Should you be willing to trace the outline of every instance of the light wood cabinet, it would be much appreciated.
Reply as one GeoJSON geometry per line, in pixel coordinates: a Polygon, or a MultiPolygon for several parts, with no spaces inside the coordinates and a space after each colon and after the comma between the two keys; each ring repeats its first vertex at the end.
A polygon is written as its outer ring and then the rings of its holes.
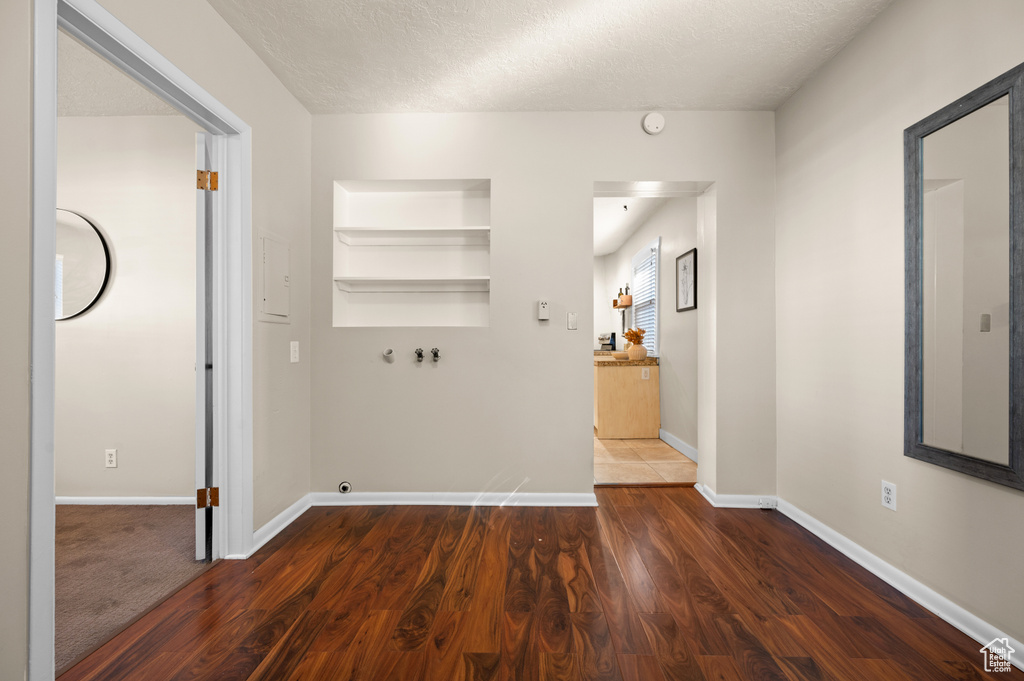
{"type": "Polygon", "coordinates": [[[660,429],[660,398],[659,369],[658,365],[640,366],[616,366],[610,362],[594,367],[594,423],[598,438],[615,439],[658,438],[660,429]],[[645,369],[649,371],[649,377],[645,380],[642,376],[645,369]]]}

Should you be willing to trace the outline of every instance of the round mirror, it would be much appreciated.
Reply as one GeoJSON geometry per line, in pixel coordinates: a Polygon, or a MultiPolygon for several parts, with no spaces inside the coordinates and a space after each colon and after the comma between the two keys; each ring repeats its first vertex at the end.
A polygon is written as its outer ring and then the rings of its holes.
{"type": "Polygon", "coordinates": [[[110,267],[110,257],[107,244],[97,228],[81,215],[64,209],[57,209],[56,215],[55,320],[65,320],[82,314],[95,304],[102,294],[109,277],[110,267]]]}

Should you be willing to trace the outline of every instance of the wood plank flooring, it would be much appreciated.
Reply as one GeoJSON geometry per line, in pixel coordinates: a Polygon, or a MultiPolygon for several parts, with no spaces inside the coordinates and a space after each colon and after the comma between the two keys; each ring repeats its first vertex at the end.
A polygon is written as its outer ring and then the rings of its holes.
{"type": "Polygon", "coordinates": [[[62,676],[60,681],[226,679],[271,681],[358,679],[389,681],[443,680],[630,681],[717,680],[844,681],[1024,679],[1024,672],[985,675],[977,644],[833,550],[777,512],[713,508],[692,488],[597,488],[600,508],[335,507],[311,509],[248,561],[223,561],[62,676]]]}

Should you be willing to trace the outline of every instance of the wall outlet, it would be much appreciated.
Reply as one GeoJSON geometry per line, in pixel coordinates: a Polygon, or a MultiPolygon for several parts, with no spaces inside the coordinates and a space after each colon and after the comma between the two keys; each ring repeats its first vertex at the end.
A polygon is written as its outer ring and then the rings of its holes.
{"type": "Polygon", "coordinates": [[[882,480],[881,497],[881,504],[885,507],[895,511],[897,510],[897,487],[892,483],[882,480]]]}
{"type": "Polygon", "coordinates": [[[643,367],[641,373],[641,379],[644,380],[649,380],[650,378],[650,368],[648,367],[643,367]]]}
{"type": "Polygon", "coordinates": [[[299,341],[290,341],[290,363],[299,363],[299,341]]]}
{"type": "Polygon", "coordinates": [[[777,499],[774,497],[758,497],[758,508],[765,510],[773,510],[777,508],[777,499]]]}
{"type": "Polygon", "coordinates": [[[550,320],[550,311],[549,300],[543,299],[538,301],[537,306],[537,320],[550,320]]]}
{"type": "Polygon", "coordinates": [[[117,449],[105,449],[105,468],[117,468],[117,449]]]}

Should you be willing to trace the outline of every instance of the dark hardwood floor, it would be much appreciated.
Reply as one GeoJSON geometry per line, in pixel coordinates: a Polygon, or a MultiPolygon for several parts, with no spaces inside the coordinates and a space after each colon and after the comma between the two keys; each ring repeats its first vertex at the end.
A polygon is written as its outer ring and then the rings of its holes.
{"type": "Polygon", "coordinates": [[[714,509],[692,488],[610,488],[597,490],[600,508],[349,507],[312,509],[247,561],[223,561],[64,675],[60,681],[107,679],[157,681],[177,679],[324,680],[494,679],[664,681],[683,679],[886,680],[1023,679],[1024,672],[985,675],[979,645],[827,546],[777,512],[714,509]]]}

